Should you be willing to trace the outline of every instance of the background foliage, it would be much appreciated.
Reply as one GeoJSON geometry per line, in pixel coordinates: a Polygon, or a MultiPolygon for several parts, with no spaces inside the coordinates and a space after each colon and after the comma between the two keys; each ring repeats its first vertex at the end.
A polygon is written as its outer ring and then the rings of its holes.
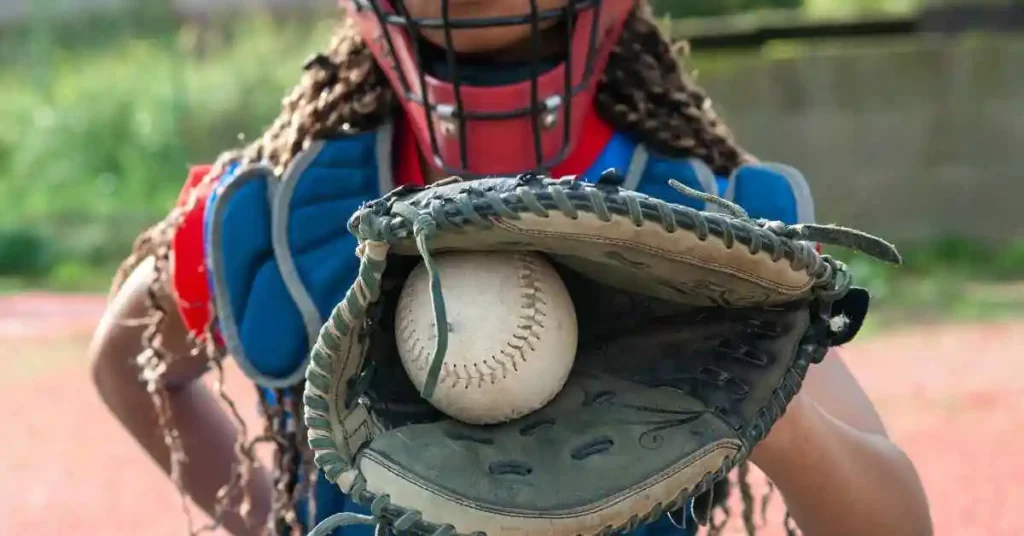
{"type": "Polygon", "coordinates": [[[244,138],[256,136],[277,113],[284,91],[298,80],[303,59],[324,43],[331,24],[325,22],[291,21],[257,15],[221,27],[204,29],[192,24],[176,28],[136,19],[137,25],[125,24],[116,40],[98,30],[95,42],[80,37],[88,26],[106,21],[93,21],[47,39],[16,39],[20,47],[0,46],[6,56],[0,69],[0,189],[0,275],[60,286],[94,286],[126,252],[137,232],[166,213],[175,198],[190,165],[210,162],[221,150],[239,145],[244,138]]]}

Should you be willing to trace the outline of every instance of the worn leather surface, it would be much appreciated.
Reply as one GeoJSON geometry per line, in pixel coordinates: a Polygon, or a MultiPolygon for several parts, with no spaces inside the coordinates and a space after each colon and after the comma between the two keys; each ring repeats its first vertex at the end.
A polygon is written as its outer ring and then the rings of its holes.
{"type": "MultiPolygon", "coordinates": [[[[523,419],[497,426],[467,426],[449,419],[423,417],[419,424],[405,425],[414,419],[391,423],[392,429],[373,440],[362,456],[359,466],[391,467],[392,481],[383,490],[393,497],[403,486],[450,498],[460,508],[489,512],[492,516],[573,518],[595,515],[614,501],[636,501],[658,483],[674,477],[672,496],[697,485],[706,473],[690,471],[717,446],[736,454],[750,449],[747,432],[750,426],[769,426],[788,402],[786,392],[794,395],[808,363],[799,359],[799,346],[810,324],[807,308],[735,309],[694,307],[618,290],[564,269],[560,270],[580,315],[580,347],[572,376],[560,395],[551,404],[523,419]]],[[[377,354],[382,365],[373,384],[380,410],[388,407],[379,395],[387,389],[387,400],[414,400],[413,393],[400,396],[401,374],[387,363],[394,359],[377,354]]],[[[453,517],[436,522],[450,522],[468,514],[448,510],[453,517]]]]}

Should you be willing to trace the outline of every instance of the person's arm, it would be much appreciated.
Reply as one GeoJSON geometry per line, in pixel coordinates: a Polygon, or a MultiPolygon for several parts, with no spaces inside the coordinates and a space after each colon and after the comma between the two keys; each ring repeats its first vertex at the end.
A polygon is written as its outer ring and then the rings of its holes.
{"type": "Polygon", "coordinates": [[[821,364],[812,366],[803,389],[765,440],[754,451],[751,459],[778,487],[795,522],[806,536],[860,536],[869,535],[904,536],[930,536],[933,532],[927,499],[921,482],[912,462],[888,437],[882,422],[870,400],[837,353],[833,350],[821,364]]]}
{"type": "MultiPolygon", "coordinates": [[[[235,459],[234,447],[237,429],[213,396],[198,379],[205,371],[207,363],[205,356],[191,355],[186,330],[169,293],[164,289],[161,306],[168,312],[161,333],[165,349],[177,357],[167,376],[175,387],[169,394],[171,415],[178,428],[187,460],[181,470],[184,486],[194,502],[209,514],[213,514],[219,489],[228,482],[235,459]]],[[[111,302],[95,334],[89,350],[93,380],[105,404],[133,437],[167,474],[171,468],[170,453],[164,441],[152,400],[141,380],[135,359],[143,350],[141,338],[144,329],[138,322],[148,314],[146,290],[153,276],[154,262],[146,261],[131,275],[111,302]]],[[[253,507],[246,523],[237,512],[228,512],[224,527],[233,534],[259,534],[266,521],[270,506],[271,484],[264,470],[256,468],[249,491],[253,507]]]]}

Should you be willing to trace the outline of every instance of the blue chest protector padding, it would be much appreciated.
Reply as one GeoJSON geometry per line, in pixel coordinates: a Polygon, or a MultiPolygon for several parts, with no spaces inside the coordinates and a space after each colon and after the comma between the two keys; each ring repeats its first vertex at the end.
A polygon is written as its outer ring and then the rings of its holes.
{"type": "MultiPolygon", "coordinates": [[[[393,134],[388,126],[375,132],[314,144],[299,156],[279,181],[267,169],[227,173],[208,205],[206,236],[210,281],[216,303],[218,325],[228,348],[246,374],[262,387],[292,386],[303,378],[309,348],[315,342],[321,324],[354,280],[358,266],[355,240],[347,231],[347,220],[357,207],[393,188],[390,150],[393,134]]],[[[667,184],[673,178],[698,191],[715,193],[744,207],[752,217],[794,223],[814,221],[814,210],[807,183],[795,169],[777,164],[746,165],[727,177],[717,177],[700,161],[664,157],[651,152],[628,137],[618,134],[580,179],[593,182],[608,168],[619,170],[624,176],[623,187],[702,210],[717,210],[701,201],[682,195],[667,184]]],[[[316,506],[314,524],[339,511],[367,512],[350,501],[322,477],[315,486],[316,506]]],[[[666,517],[632,533],[636,536],[687,535],[694,531],[678,528],[666,517]]],[[[356,526],[334,532],[346,536],[371,536],[371,529],[356,526]]]]}
{"type": "Polygon", "coordinates": [[[356,136],[337,143],[316,143],[299,157],[279,180],[265,167],[227,174],[211,198],[206,217],[206,245],[210,279],[217,310],[218,326],[228,349],[244,372],[262,387],[283,387],[295,385],[304,375],[307,354],[331,308],[342,299],[358,266],[355,239],[347,231],[347,219],[357,208],[379,190],[378,132],[356,136]]]}
{"type": "MultiPolygon", "coordinates": [[[[224,176],[212,194],[207,207],[205,233],[206,256],[211,289],[214,296],[218,327],[228,349],[238,360],[243,371],[251,377],[258,378],[260,373],[251,366],[251,360],[269,364],[275,356],[285,355],[300,342],[284,337],[274,337],[272,334],[291,331],[288,327],[302,324],[289,308],[282,306],[287,293],[274,260],[270,222],[272,216],[269,201],[274,185],[265,169],[240,171],[231,168],[224,176]],[[274,309],[281,314],[272,320],[266,316],[248,315],[249,310],[274,309]],[[243,348],[241,340],[259,340],[260,344],[248,344],[243,348]]],[[[261,367],[270,385],[291,380],[283,372],[288,366],[279,362],[270,367],[261,367]]]]}

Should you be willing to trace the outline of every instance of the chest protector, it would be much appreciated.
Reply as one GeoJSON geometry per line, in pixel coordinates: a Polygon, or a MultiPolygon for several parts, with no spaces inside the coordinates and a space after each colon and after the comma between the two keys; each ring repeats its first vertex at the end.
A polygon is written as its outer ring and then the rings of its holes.
{"type": "MultiPolygon", "coordinates": [[[[347,231],[347,220],[360,205],[393,189],[393,127],[389,124],[373,131],[341,139],[316,142],[297,157],[281,178],[263,167],[231,171],[222,177],[206,208],[204,230],[207,265],[220,335],[245,374],[261,387],[278,388],[296,385],[304,376],[309,350],[316,341],[322,324],[355,279],[360,260],[355,256],[356,240],[347,231]]],[[[626,178],[623,186],[670,202],[713,211],[717,208],[680,194],[667,184],[673,178],[695,190],[718,195],[744,207],[752,217],[792,223],[814,223],[814,207],[808,184],[799,172],[788,166],[765,163],[743,166],[728,177],[718,177],[701,160],[664,158],[624,135],[616,134],[580,180],[595,182],[602,172],[613,167],[626,178]]]]}

